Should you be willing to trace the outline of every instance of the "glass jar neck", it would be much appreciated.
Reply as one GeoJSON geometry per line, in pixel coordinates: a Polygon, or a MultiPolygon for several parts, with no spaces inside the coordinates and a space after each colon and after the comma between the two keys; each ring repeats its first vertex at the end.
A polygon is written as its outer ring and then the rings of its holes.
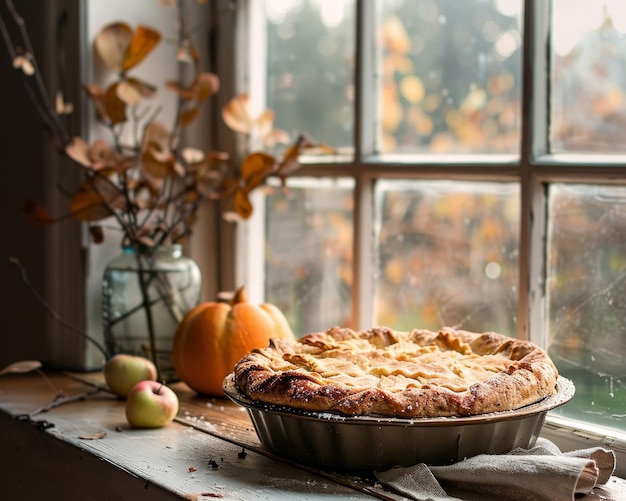
{"type": "Polygon", "coordinates": [[[153,247],[122,246],[123,254],[128,255],[133,255],[137,253],[148,254],[154,256],[167,256],[177,258],[182,256],[182,244],[173,244],[169,245],[161,245],[153,247]]]}

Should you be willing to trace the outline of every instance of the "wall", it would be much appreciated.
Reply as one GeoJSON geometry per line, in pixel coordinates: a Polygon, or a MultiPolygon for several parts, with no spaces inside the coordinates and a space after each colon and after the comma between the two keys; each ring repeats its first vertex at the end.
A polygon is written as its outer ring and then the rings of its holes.
{"type": "MultiPolygon", "coordinates": [[[[67,321],[80,325],[83,321],[84,304],[81,292],[83,254],[80,244],[81,232],[80,225],[69,221],[50,227],[39,227],[25,222],[21,214],[21,207],[26,198],[35,198],[54,214],[63,214],[68,204],[58,187],[74,187],[77,179],[77,172],[58,156],[28,98],[17,72],[10,70],[11,63],[3,42],[0,46],[0,65],[3,69],[0,81],[0,96],[3,124],[0,134],[3,156],[0,172],[2,245],[0,275],[3,327],[0,342],[0,367],[15,360],[31,358],[39,359],[52,366],[63,365],[69,367],[80,366],[80,360],[76,355],[84,344],[81,338],[68,334],[58,321],[54,320],[20,281],[17,270],[8,263],[9,257],[16,257],[25,269],[34,289],[44,297],[51,307],[67,321]]],[[[69,0],[46,1],[20,0],[17,6],[32,37],[32,45],[40,64],[41,73],[49,84],[49,93],[63,77],[69,100],[78,93],[77,65],[62,66],[63,62],[78,61],[77,2],[69,0]],[[56,49],[57,36],[66,42],[66,50],[62,52],[56,49]]],[[[0,11],[14,39],[19,35],[3,3],[0,11]]],[[[69,130],[77,130],[77,122],[72,116],[67,124],[69,130]]],[[[76,113],[81,113],[78,102],[76,113]]]]}

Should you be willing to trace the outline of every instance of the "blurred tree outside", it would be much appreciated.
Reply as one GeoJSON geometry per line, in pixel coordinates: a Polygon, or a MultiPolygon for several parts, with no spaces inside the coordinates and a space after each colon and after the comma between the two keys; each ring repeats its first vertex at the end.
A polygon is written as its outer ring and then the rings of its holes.
{"type": "Polygon", "coordinates": [[[521,21],[522,1],[506,1],[507,11],[495,0],[427,0],[413,1],[389,0],[377,3],[379,9],[378,42],[379,52],[379,100],[380,120],[377,150],[384,153],[428,153],[432,154],[497,153],[519,154],[521,118],[521,21]]]}
{"type": "Polygon", "coordinates": [[[353,91],[354,81],[355,27],[355,0],[340,0],[326,1],[314,0],[286,1],[266,0],[267,26],[267,106],[275,111],[277,127],[292,133],[305,132],[317,141],[341,150],[353,151],[354,113],[353,91]]]}

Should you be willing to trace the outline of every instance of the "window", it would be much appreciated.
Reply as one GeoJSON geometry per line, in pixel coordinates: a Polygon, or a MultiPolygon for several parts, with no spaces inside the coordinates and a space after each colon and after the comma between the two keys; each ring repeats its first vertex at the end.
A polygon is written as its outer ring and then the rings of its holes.
{"type": "Polygon", "coordinates": [[[282,306],[299,334],[339,324],[363,329],[375,324],[401,329],[450,325],[476,330],[493,330],[533,340],[547,349],[563,373],[577,384],[576,400],[557,411],[562,417],[588,423],[616,437],[626,426],[626,305],[626,215],[625,110],[626,9],[619,1],[577,2],[570,0],[374,0],[268,0],[251,2],[249,21],[260,36],[250,43],[249,58],[255,65],[247,81],[256,100],[276,111],[276,126],[294,133],[305,131],[335,149],[335,155],[306,158],[306,165],[289,179],[287,188],[270,188],[248,226],[249,265],[239,275],[261,296],[282,306]]]}

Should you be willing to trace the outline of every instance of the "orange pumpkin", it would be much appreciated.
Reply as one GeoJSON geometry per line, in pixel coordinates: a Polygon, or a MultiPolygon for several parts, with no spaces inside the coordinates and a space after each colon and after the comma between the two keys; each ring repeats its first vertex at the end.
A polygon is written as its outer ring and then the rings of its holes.
{"type": "Polygon", "coordinates": [[[174,368],[181,380],[198,393],[206,395],[223,396],[222,385],[223,379],[233,370],[235,363],[254,349],[268,346],[270,338],[296,339],[284,315],[275,305],[268,303],[256,305],[247,302],[245,290],[242,286],[236,293],[231,303],[215,302],[205,302],[188,312],[180,322],[174,336],[172,352],[174,368]]]}

